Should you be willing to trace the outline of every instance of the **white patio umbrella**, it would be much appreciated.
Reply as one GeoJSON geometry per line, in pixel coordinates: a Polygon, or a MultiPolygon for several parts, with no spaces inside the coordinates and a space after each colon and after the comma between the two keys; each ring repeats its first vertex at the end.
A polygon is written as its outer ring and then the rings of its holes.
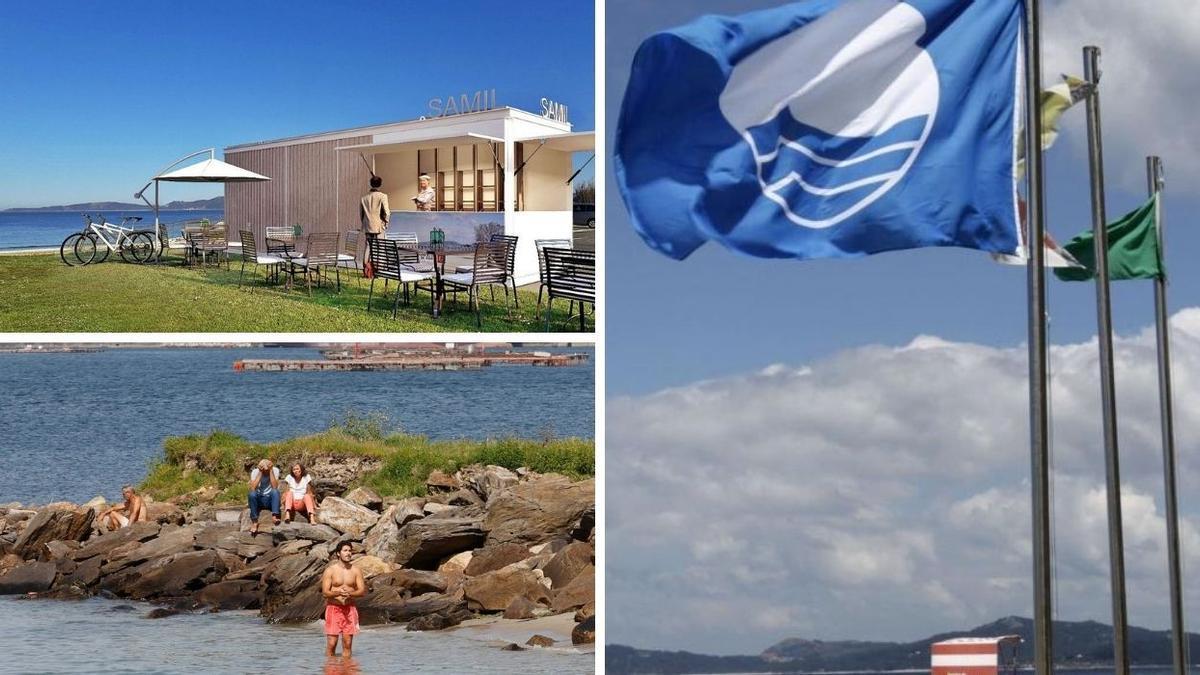
{"type": "Polygon", "coordinates": [[[215,147],[192,153],[173,162],[162,169],[135,194],[134,198],[141,199],[150,207],[150,202],[142,195],[152,183],[155,189],[154,194],[155,228],[156,242],[161,240],[159,216],[159,185],[160,181],[181,182],[254,182],[271,180],[270,178],[237,166],[215,159],[215,147]],[[182,162],[205,153],[209,154],[209,158],[194,164],[179,169],[171,170],[182,162]]]}

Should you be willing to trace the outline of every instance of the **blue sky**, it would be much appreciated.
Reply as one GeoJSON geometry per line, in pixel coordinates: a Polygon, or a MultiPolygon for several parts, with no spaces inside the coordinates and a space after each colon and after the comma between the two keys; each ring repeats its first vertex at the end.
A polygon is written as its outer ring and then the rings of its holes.
{"type": "MultiPolygon", "coordinates": [[[[4,3],[0,8],[0,185],[0,208],[105,200],[133,201],[130,196],[161,166],[192,151],[278,137],[416,118],[425,113],[428,99],[495,87],[498,103],[537,112],[541,96],[568,104],[576,130],[594,130],[594,13],[590,3],[542,0],[502,3],[475,0],[451,3],[332,2],[192,3],[136,2],[103,3],[68,0],[50,8],[32,3],[4,3]]],[[[221,187],[173,185],[163,195],[164,201],[221,195],[221,187]]]]}
{"type": "MultiPolygon", "coordinates": [[[[641,647],[723,654],[753,654],[789,637],[907,641],[979,625],[1010,614],[1031,616],[1026,274],[968,249],[930,249],[888,253],[855,260],[757,260],[708,244],[680,263],[649,250],[633,232],[609,171],[606,181],[606,596],[608,641],[641,647]]],[[[1200,420],[1188,413],[1200,399],[1200,272],[1192,262],[1200,234],[1190,221],[1200,202],[1191,187],[1200,181],[1200,96],[1193,85],[1200,54],[1200,14],[1194,0],[1060,0],[1043,3],[1045,83],[1061,72],[1080,74],[1084,44],[1100,45],[1108,218],[1110,222],[1146,200],[1145,155],[1160,154],[1167,170],[1166,221],[1184,570],[1200,563],[1200,461],[1200,420]]],[[[1094,284],[1049,281],[1056,619],[1111,621],[1094,284]]],[[[1112,286],[1129,614],[1131,624],[1159,629],[1169,626],[1152,283],[1123,281],[1112,286]]],[[[634,50],[647,35],[709,13],[734,14],[779,3],[757,0],[607,1],[605,135],[610,148],[634,50]]],[[[1090,226],[1084,108],[1068,110],[1058,144],[1047,154],[1048,228],[1062,241],[1090,226]]],[[[1200,589],[1185,577],[1187,626],[1200,621],[1200,589]]]]}
{"type": "MultiPolygon", "coordinates": [[[[1025,270],[992,264],[984,253],[960,249],[930,249],[889,253],[856,260],[785,261],[747,258],[710,243],[680,263],[653,252],[634,233],[609,172],[607,204],[608,393],[642,393],[703,378],[741,372],[777,362],[797,363],[853,346],[876,343],[902,344],[921,333],[994,345],[1016,345],[1027,338],[1025,270]]],[[[1061,72],[1081,73],[1083,39],[1095,40],[1105,49],[1102,67],[1112,85],[1102,103],[1105,123],[1105,156],[1110,220],[1145,201],[1144,156],[1163,155],[1168,181],[1165,203],[1168,263],[1172,271],[1171,307],[1193,305],[1200,296],[1200,273],[1186,255],[1200,244],[1200,230],[1190,226],[1187,215],[1200,206],[1186,186],[1200,176],[1194,157],[1196,144],[1178,120],[1195,94],[1183,94],[1177,81],[1167,79],[1162,86],[1175,97],[1169,105],[1143,105],[1147,99],[1129,96],[1131,84],[1140,87],[1172,73],[1170,65],[1147,60],[1145,79],[1113,46],[1128,48],[1129,40],[1103,21],[1090,34],[1068,24],[1070,9],[1085,2],[1050,2],[1046,11],[1045,80],[1061,72]],[[1102,29],[1115,31],[1106,43],[1102,29]]],[[[780,3],[757,0],[704,0],[654,3],[609,0],[606,36],[606,140],[610,148],[634,50],[650,33],[684,23],[704,13],[734,14],[780,3]]],[[[1060,142],[1047,154],[1048,229],[1062,241],[1090,226],[1084,110],[1082,104],[1068,112],[1060,142]]],[[[1050,282],[1051,339],[1075,341],[1096,333],[1093,286],[1050,282]]],[[[1126,282],[1113,287],[1114,319],[1118,331],[1133,331],[1153,321],[1151,284],[1126,282]]]]}

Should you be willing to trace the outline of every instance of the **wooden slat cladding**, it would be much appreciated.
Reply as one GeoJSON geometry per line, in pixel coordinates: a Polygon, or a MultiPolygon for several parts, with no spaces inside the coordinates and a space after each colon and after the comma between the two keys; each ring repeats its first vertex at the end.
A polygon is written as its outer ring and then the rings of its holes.
{"type": "MultiPolygon", "coordinates": [[[[337,206],[336,221],[342,231],[361,228],[359,210],[360,199],[369,189],[370,172],[357,151],[337,151],[337,206]]],[[[337,146],[358,145],[371,142],[371,135],[333,141],[337,146]]]]}
{"type": "Polygon", "coordinates": [[[241,229],[252,229],[261,245],[266,226],[300,225],[305,233],[345,231],[359,228],[358,200],[366,190],[370,175],[356,152],[337,152],[337,146],[370,143],[370,135],[352,138],[305,143],[262,149],[251,149],[226,153],[224,161],[273,178],[267,182],[226,184],[226,219],[232,237],[241,229]]]}

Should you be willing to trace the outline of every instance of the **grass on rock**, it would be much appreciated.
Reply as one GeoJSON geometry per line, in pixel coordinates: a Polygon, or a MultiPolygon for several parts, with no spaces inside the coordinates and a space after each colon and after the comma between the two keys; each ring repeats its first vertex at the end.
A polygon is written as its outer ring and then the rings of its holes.
{"type": "Polygon", "coordinates": [[[422,496],[426,493],[425,481],[431,471],[438,469],[449,474],[464,466],[472,464],[495,464],[511,469],[527,467],[540,473],[560,473],[577,480],[594,475],[595,447],[592,439],[569,438],[456,440],[431,440],[424,436],[388,430],[381,425],[364,434],[356,422],[362,419],[349,418],[320,433],[268,443],[255,443],[225,431],[214,431],[208,434],[170,437],[164,441],[164,456],[153,463],[140,489],[157,500],[167,499],[212,486],[220,490],[218,501],[239,503],[245,499],[247,473],[245,467],[263,457],[270,457],[283,471],[294,462],[308,463],[316,456],[371,457],[382,461],[379,469],[359,477],[358,484],[372,488],[382,495],[395,497],[422,496]]]}
{"type": "MultiPolygon", "coordinates": [[[[447,297],[440,319],[432,319],[430,294],[420,292],[407,307],[402,300],[396,321],[391,318],[391,292],[381,298],[382,282],[377,281],[371,313],[366,312],[369,280],[361,279],[355,269],[343,269],[341,293],[330,287],[314,288],[311,297],[302,285],[288,290],[279,285],[264,283],[264,267],[245,284],[238,289],[239,262],[232,262],[228,271],[223,267],[184,267],[176,257],[161,265],[137,265],[120,262],[114,255],[106,263],[67,268],[56,255],[14,255],[0,257],[0,331],[11,332],[476,332],[475,313],[467,308],[466,293],[459,293],[457,304],[447,297]]],[[[505,306],[504,293],[497,287],[494,302],[488,289],[482,290],[482,330],[490,332],[544,332],[545,306],[537,312],[537,284],[519,289],[520,309],[505,306]]],[[[556,300],[549,331],[579,331],[578,316],[568,317],[568,302],[556,300]]],[[[588,316],[587,331],[594,330],[594,319],[588,316]]]]}

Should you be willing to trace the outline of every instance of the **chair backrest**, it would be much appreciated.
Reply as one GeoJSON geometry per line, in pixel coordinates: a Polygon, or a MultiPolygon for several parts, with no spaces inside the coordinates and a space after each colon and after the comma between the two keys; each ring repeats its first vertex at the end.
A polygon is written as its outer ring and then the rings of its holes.
{"type": "Polygon", "coordinates": [[[396,242],[390,239],[375,237],[368,240],[372,270],[375,277],[400,280],[400,270],[399,249],[396,242]]]}
{"type": "Polygon", "coordinates": [[[506,235],[499,233],[493,233],[490,237],[489,241],[493,242],[504,241],[509,245],[510,249],[506,270],[507,274],[511,276],[514,270],[516,248],[518,237],[514,235],[506,235]]]}
{"type": "Polygon", "coordinates": [[[257,261],[256,244],[255,238],[253,232],[245,230],[239,230],[239,235],[242,246],[241,256],[244,261],[257,261]]]}
{"type": "Polygon", "coordinates": [[[579,250],[548,247],[543,250],[546,261],[546,279],[547,291],[550,297],[561,297],[588,302],[594,302],[595,294],[595,252],[579,250]]]}
{"type": "Polygon", "coordinates": [[[540,239],[535,241],[535,246],[538,258],[539,268],[539,279],[544,286],[546,279],[545,272],[546,268],[543,250],[547,247],[568,249],[572,248],[572,241],[567,239],[540,239]]]}
{"type": "Polygon", "coordinates": [[[419,240],[418,235],[414,232],[389,232],[385,235],[389,239],[395,241],[401,246],[408,246],[415,247],[419,245],[419,240]]]}
{"type": "Polygon", "coordinates": [[[415,248],[408,248],[399,244],[399,242],[390,242],[396,245],[399,265],[414,271],[420,262],[420,256],[419,251],[415,248]]]}
{"type": "Polygon", "coordinates": [[[335,232],[324,232],[308,234],[304,256],[310,266],[327,265],[337,265],[339,233],[335,232]]]}
{"type": "Polygon", "coordinates": [[[507,280],[512,250],[511,244],[506,241],[495,241],[491,242],[479,242],[475,246],[473,271],[474,270],[474,283],[503,283],[507,280]]]}
{"type": "Polygon", "coordinates": [[[342,249],[341,252],[347,255],[356,257],[358,253],[360,231],[356,230],[349,230],[344,233],[342,249]]]}
{"type": "Polygon", "coordinates": [[[205,228],[205,235],[209,246],[227,246],[228,244],[226,227],[222,224],[218,225],[211,225],[205,228]]]}

